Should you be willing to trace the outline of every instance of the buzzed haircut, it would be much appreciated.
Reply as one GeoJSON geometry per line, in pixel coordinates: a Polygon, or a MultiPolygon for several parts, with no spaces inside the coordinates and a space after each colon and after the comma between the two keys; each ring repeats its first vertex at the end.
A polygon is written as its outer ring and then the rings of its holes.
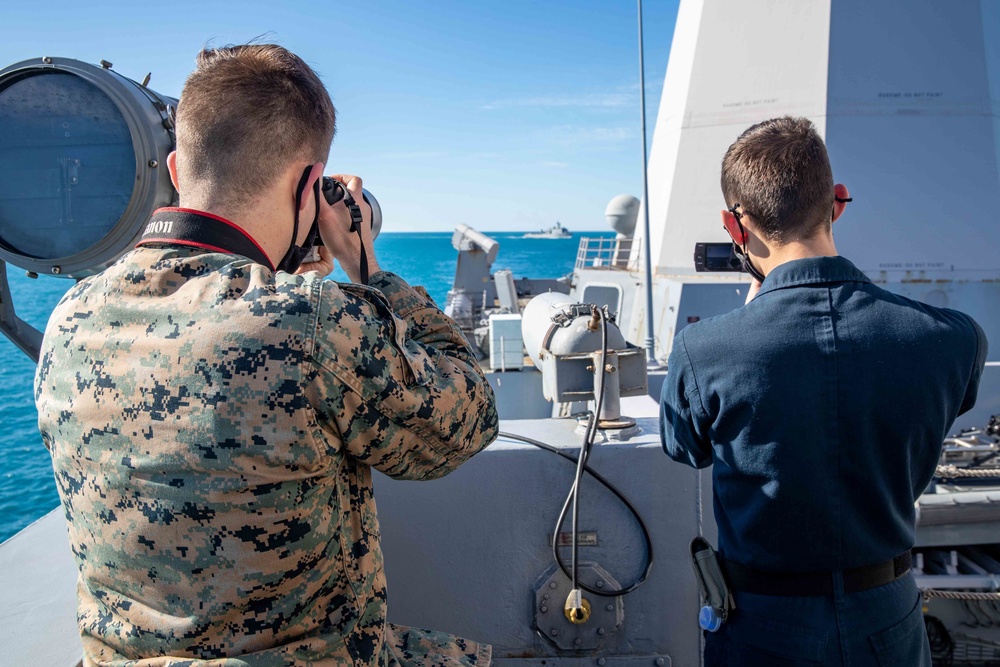
{"type": "Polygon", "coordinates": [[[769,241],[780,244],[810,237],[830,223],[834,197],[832,172],[826,147],[811,121],[805,118],[794,118],[786,116],[761,122],[750,127],[728,148],[722,163],[721,186],[728,208],[740,203],[740,212],[749,214],[761,234],[769,241]]]}
{"type": "Polygon", "coordinates": [[[180,179],[197,181],[196,187],[209,189],[213,202],[240,210],[253,201],[294,161],[325,162],[335,133],[335,109],[325,88],[316,73],[300,58],[283,47],[272,44],[249,44],[203,50],[198,56],[196,69],[187,79],[178,104],[177,115],[180,179]]]}

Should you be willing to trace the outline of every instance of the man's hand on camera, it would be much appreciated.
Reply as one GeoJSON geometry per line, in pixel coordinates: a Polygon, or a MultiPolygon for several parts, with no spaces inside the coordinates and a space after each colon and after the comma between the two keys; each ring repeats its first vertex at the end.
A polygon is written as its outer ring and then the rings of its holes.
{"type": "MultiPolygon", "coordinates": [[[[331,206],[321,197],[319,229],[324,246],[341,265],[348,276],[354,282],[360,282],[361,246],[357,233],[350,231],[351,221],[350,212],[343,201],[331,206]]],[[[376,262],[371,231],[371,208],[363,199],[361,178],[353,175],[338,174],[331,177],[347,186],[346,187],[362,211],[361,235],[368,260],[368,275],[373,275],[381,270],[376,262]]]]}
{"type": "Polygon", "coordinates": [[[334,265],[334,258],[330,250],[325,247],[320,245],[314,247],[319,256],[318,260],[301,264],[299,268],[294,272],[297,274],[303,274],[312,271],[316,271],[322,276],[327,276],[333,271],[334,265]]]}

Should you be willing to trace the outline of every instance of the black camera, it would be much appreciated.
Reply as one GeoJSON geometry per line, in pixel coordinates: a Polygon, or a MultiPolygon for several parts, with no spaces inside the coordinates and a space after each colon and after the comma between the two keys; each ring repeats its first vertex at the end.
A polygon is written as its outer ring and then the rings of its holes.
{"type": "MultiPolygon", "coordinates": [[[[345,185],[325,175],[322,179],[321,191],[328,204],[333,205],[343,200],[347,191],[345,185]]],[[[362,189],[363,200],[370,206],[372,213],[371,219],[372,233],[372,241],[376,239],[380,232],[382,224],[382,216],[380,207],[377,200],[367,189],[362,189]]],[[[304,258],[303,263],[317,262],[320,258],[318,246],[323,245],[320,235],[316,233],[313,245],[304,258]]]]}
{"type": "MultiPolygon", "coordinates": [[[[323,176],[321,190],[326,200],[330,205],[334,205],[344,199],[346,191],[345,185],[329,177],[323,176]]],[[[376,199],[367,189],[363,189],[362,194],[364,201],[370,206],[372,213],[371,220],[372,236],[373,242],[380,232],[382,224],[382,216],[380,207],[376,199]]]]}
{"type": "Polygon", "coordinates": [[[695,268],[697,272],[743,272],[742,264],[736,253],[732,243],[696,243],[694,254],[695,268]]]}

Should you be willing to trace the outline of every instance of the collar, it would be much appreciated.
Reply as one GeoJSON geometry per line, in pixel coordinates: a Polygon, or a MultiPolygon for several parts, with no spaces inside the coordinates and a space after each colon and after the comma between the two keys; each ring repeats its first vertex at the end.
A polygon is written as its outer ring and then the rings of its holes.
{"type": "Polygon", "coordinates": [[[758,295],[785,288],[815,284],[845,282],[856,282],[871,283],[870,279],[851,262],[842,256],[825,256],[793,260],[777,266],[766,276],[758,295]]]}
{"type": "Polygon", "coordinates": [[[243,229],[231,221],[210,213],[193,209],[173,207],[165,207],[155,211],[136,245],[138,247],[149,244],[165,244],[199,248],[210,251],[243,256],[274,271],[275,268],[261,246],[243,229]]]}

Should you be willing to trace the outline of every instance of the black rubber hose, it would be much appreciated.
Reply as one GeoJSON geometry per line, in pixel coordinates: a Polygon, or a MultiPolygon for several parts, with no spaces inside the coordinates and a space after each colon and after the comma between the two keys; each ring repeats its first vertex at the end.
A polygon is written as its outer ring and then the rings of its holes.
{"type": "MultiPolygon", "coordinates": [[[[567,503],[572,502],[571,533],[571,563],[572,571],[571,582],[573,591],[578,588],[578,545],[579,492],[582,484],[583,469],[587,462],[592,448],[603,404],[606,377],[607,351],[607,322],[604,312],[592,306],[594,316],[600,319],[602,334],[602,343],[600,359],[600,387],[595,389],[595,410],[584,435],[573,484],[567,498],[567,503]]],[[[564,504],[553,533],[553,545],[554,555],[558,560],[558,538],[565,516],[566,504],[564,504]]]]}
{"type": "MultiPolygon", "coordinates": [[[[653,549],[649,530],[635,506],[609,481],[584,463],[583,470],[611,492],[622,502],[635,519],[643,535],[646,547],[646,563],[643,573],[633,583],[618,590],[603,590],[592,588],[580,582],[580,588],[595,595],[606,597],[617,597],[630,593],[639,587],[647,578],[651,570],[654,560],[653,549]]],[[[501,431],[498,436],[532,445],[555,454],[577,465],[579,459],[556,447],[528,437],[501,431]]],[[[562,561],[558,552],[558,538],[553,543],[553,549],[554,559],[567,578],[571,578],[571,573],[562,561]]]]}

